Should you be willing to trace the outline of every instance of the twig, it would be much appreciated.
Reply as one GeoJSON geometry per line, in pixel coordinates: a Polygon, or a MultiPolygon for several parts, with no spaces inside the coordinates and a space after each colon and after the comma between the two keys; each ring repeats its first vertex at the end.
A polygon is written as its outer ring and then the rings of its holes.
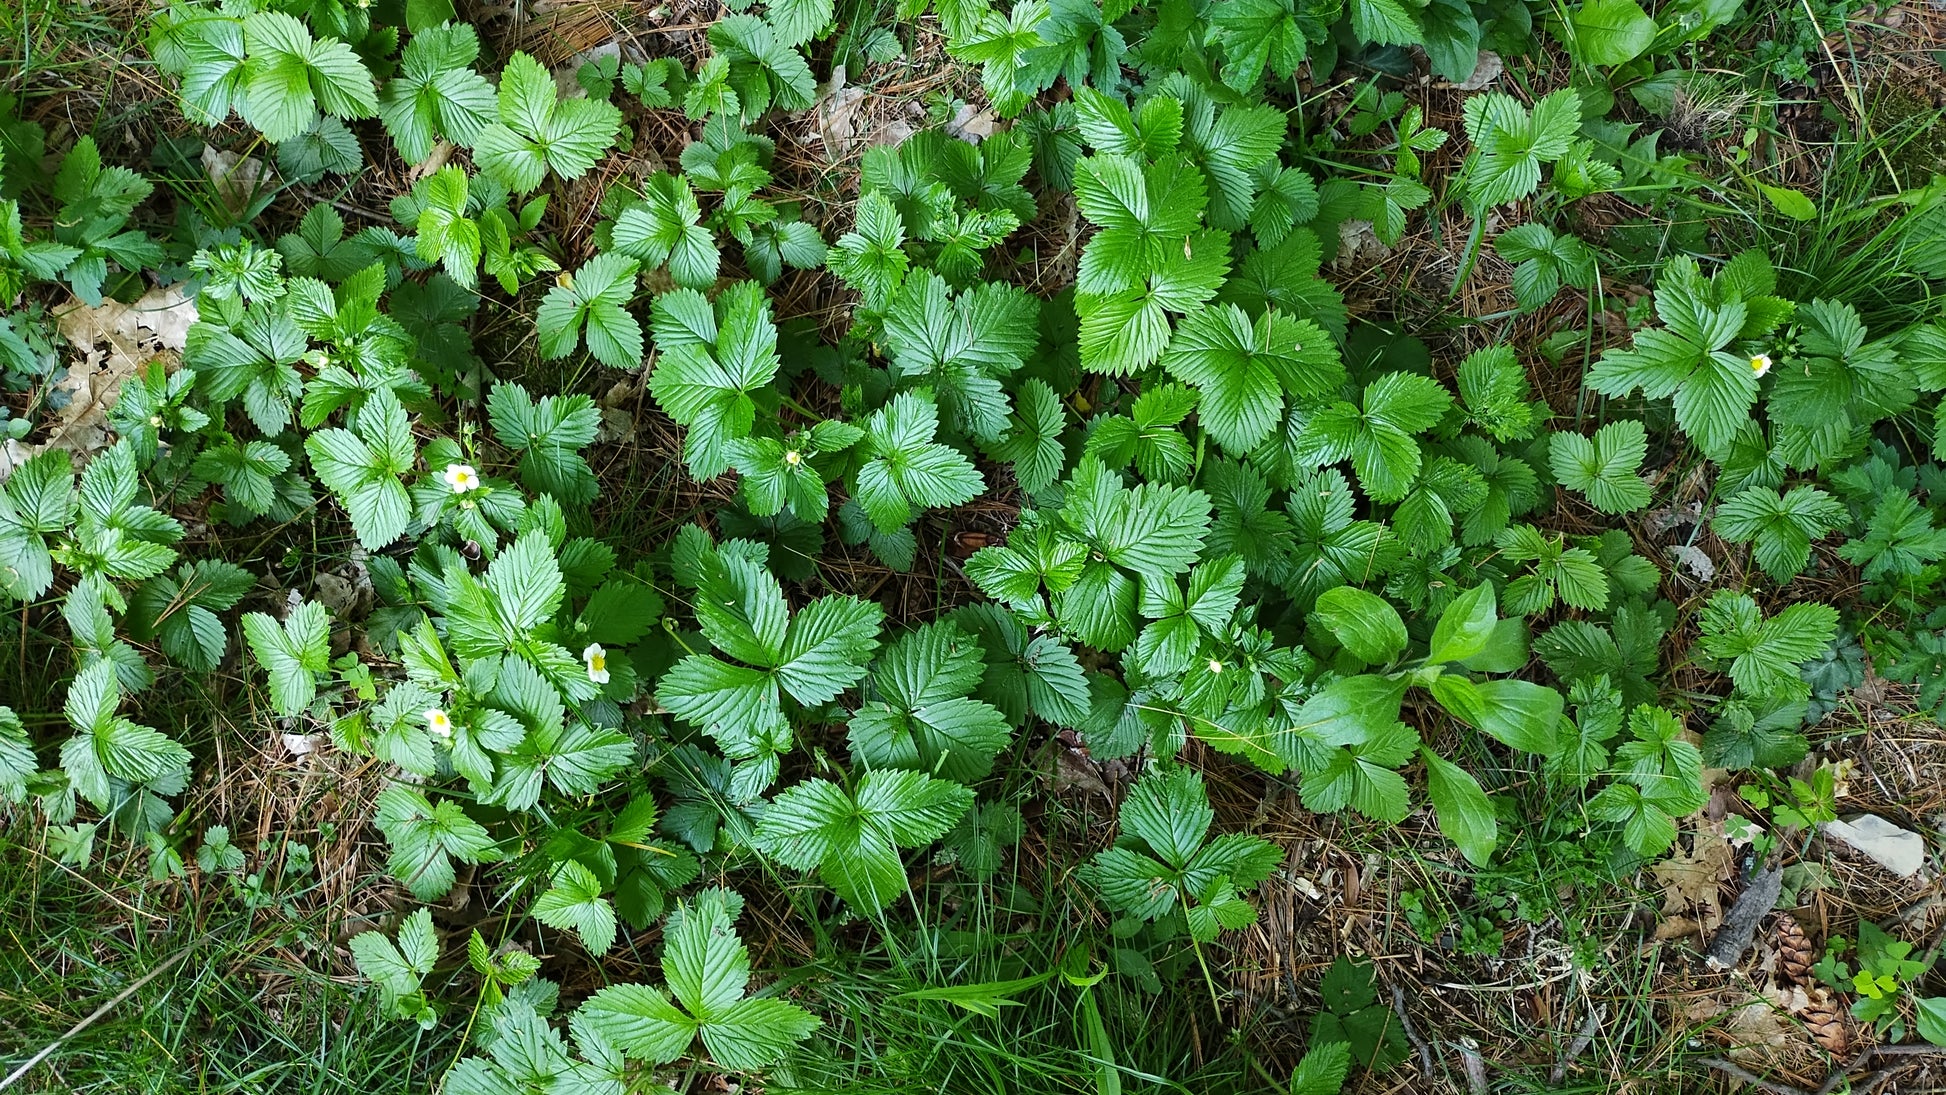
{"type": "Polygon", "coordinates": [[[1712,1057],[1700,1059],[1699,1063],[1705,1066],[1725,1073],[1755,1088],[1778,1095],[1808,1095],[1801,1089],[1796,1087],[1767,1080],[1752,1073],[1725,1059],[1712,1057]]]}
{"type": "Polygon", "coordinates": [[[1566,1050],[1557,1061],[1550,1074],[1549,1086],[1558,1086],[1564,1080],[1567,1069],[1590,1045],[1605,1017],[1605,1006],[1597,1005],[1589,1011],[1566,1050]]]}
{"type": "Polygon", "coordinates": [[[1725,916],[1706,953],[1706,964],[1710,969],[1719,970],[1734,968],[1753,941],[1758,925],[1776,905],[1781,895],[1782,871],[1781,866],[1760,871],[1753,877],[1725,916]]]}
{"type": "Polygon", "coordinates": [[[1879,1089],[1880,1085],[1896,1078],[1897,1074],[1910,1067],[1912,1063],[1908,1062],[1883,1068],[1867,1076],[1852,1086],[1852,1090],[1860,1095],[1867,1095],[1879,1089]]]}
{"type": "Polygon", "coordinates": [[[1438,987],[1459,991],[1508,993],[1527,991],[1555,984],[1574,976],[1576,972],[1572,967],[1540,980],[1517,983],[1469,984],[1440,982],[1432,983],[1438,987]]]}
{"type": "Polygon", "coordinates": [[[189,952],[185,948],[165,960],[148,973],[125,988],[46,1046],[0,1081],[0,1092],[5,1090],[51,1055],[62,1045],[82,1032],[123,1001],[170,968],[189,952]]]}
{"type": "MultiPolygon", "coordinates": [[[[1874,1057],[1913,1057],[1946,1054],[1946,1048],[1927,1044],[1875,1045],[1862,1051],[1847,1064],[1833,1071],[1815,1095],[1832,1095],[1846,1080],[1850,1074],[1874,1057]]],[[[1870,1079],[1877,1079],[1876,1075],[1870,1079]]]]}
{"type": "Polygon", "coordinates": [[[1473,1039],[1467,1036],[1458,1043],[1464,1073],[1470,1095],[1489,1095],[1490,1088],[1484,1062],[1473,1039]]]}
{"type": "MultiPolygon", "coordinates": [[[[1824,1083],[1815,1093],[1779,1082],[1764,1079],[1722,1058],[1702,1058],[1698,1063],[1715,1070],[1723,1072],[1756,1088],[1777,1095],[1831,1095],[1845,1084],[1850,1075],[1870,1060],[1877,1057],[1920,1057],[1946,1054],[1946,1047],[1923,1044],[1876,1045],[1861,1051],[1848,1063],[1832,1071],[1824,1083]]],[[[1881,1069],[1862,1080],[1854,1089],[1863,1092],[1892,1077],[1906,1066],[1902,1064],[1881,1069]]]]}
{"type": "Polygon", "coordinates": [[[1417,1032],[1407,1014],[1405,996],[1402,988],[1395,984],[1391,988],[1394,1010],[1400,1021],[1403,1032],[1411,1045],[1415,1048],[1420,1059],[1422,1075],[1429,1078],[1434,1074],[1434,1065],[1432,1052],[1429,1046],[1417,1032]]]}

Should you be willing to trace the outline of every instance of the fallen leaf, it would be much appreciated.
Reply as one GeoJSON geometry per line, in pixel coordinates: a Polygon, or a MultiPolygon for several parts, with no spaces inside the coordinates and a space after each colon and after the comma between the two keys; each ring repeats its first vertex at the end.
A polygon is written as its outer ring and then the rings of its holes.
{"type": "Polygon", "coordinates": [[[187,291],[187,283],[152,288],[131,305],[109,298],[96,308],[78,302],[56,313],[57,326],[64,338],[79,348],[85,343],[89,350],[104,342],[130,353],[150,344],[179,352],[185,349],[188,330],[200,318],[193,297],[187,291]]]}
{"type": "Polygon", "coordinates": [[[951,136],[968,143],[977,145],[995,132],[997,120],[992,109],[968,103],[961,105],[953,118],[945,126],[946,132],[951,136]]]}
{"type": "Polygon", "coordinates": [[[1727,1056],[1752,1067],[1780,1063],[1804,1045],[1803,1037],[1789,1020],[1781,1000],[1768,991],[1762,995],[1732,988],[1724,993],[1691,1000],[1681,1007],[1681,1015],[1693,1025],[1710,1027],[1731,1043],[1727,1056]]]}
{"type": "Polygon", "coordinates": [[[1796,1031],[1779,1007],[1768,1000],[1759,998],[1744,1003],[1729,1012],[1724,1028],[1736,1042],[1728,1052],[1732,1059],[1752,1064],[1765,1064],[1783,1060],[1787,1046],[1796,1040],[1796,1031]]]}
{"type": "Polygon", "coordinates": [[[1485,88],[1503,73],[1503,62],[1496,52],[1482,50],[1478,52],[1475,70],[1467,79],[1453,85],[1455,90],[1466,91],[1477,91],[1485,88]]]}
{"type": "Polygon", "coordinates": [[[1112,798],[1109,788],[1101,778],[1099,766],[1089,758],[1072,750],[1050,743],[1050,748],[1045,751],[1048,756],[1044,774],[1050,779],[1057,794],[1075,789],[1112,798]]]}
{"type": "Polygon", "coordinates": [[[266,171],[263,162],[253,157],[245,157],[204,144],[201,161],[219,200],[230,213],[239,217],[246,213],[253,202],[262,192],[266,171]]]}
{"type": "Polygon", "coordinates": [[[1338,227],[1340,242],[1339,252],[1333,261],[1334,268],[1361,268],[1374,264],[1391,253],[1392,249],[1377,238],[1372,223],[1368,220],[1347,220],[1340,223],[1338,227]]]}
{"type": "Polygon", "coordinates": [[[626,411],[615,407],[599,406],[600,422],[595,442],[605,444],[631,442],[636,434],[634,417],[626,411]]]}
{"type": "Polygon", "coordinates": [[[835,163],[846,158],[858,142],[858,117],[867,97],[866,89],[845,86],[846,70],[843,64],[833,66],[831,78],[815,108],[815,130],[812,136],[823,145],[828,161],[835,163]]]}
{"type": "Polygon", "coordinates": [[[1670,916],[1693,914],[1699,928],[1706,933],[1713,930],[1721,923],[1723,914],[1719,885],[1735,875],[1735,852],[1725,837],[1721,824],[1704,821],[1691,835],[1690,850],[1671,857],[1655,866],[1654,877],[1663,894],[1663,914],[1670,916]]]}
{"type": "Polygon", "coordinates": [[[1655,940],[1665,942],[1699,936],[1702,930],[1700,925],[1694,918],[1686,916],[1672,916],[1664,919],[1657,924],[1653,934],[1655,940]]]}
{"type": "Polygon", "coordinates": [[[1677,566],[1679,570],[1687,573],[1696,583],[1706,585],[1714,581],[1715,575],[1715,563],[1705,551],[1692,545],[1673,545],[1664,548],[1664,552],[1677,566]]]}
{"type": "Polygon", "coordinates": [[[287,752],[294,756],[305,756],[315,751],[322,742],[323,736],[319,734],[298,734],[285,732],[280,735],[281,743],[287,752]]]}
{"type": "Polygon", "coordinates": [[[185,346],[188,329],[198,318],[193,298],[180,285],[152,288],[132,305],[109,299],[94,308],[78,302],[56,313],[56,326],[74,354],[62,379],[54,384],[53,391],[66,397],[58,402],[58,416],[47,441],[26,454],[60,448],[84,459],[108,445],[107,413],[117,399],[123,380],[154,359],[165,356],[173,366],[185,346]]]}
{"type": "Polygon", "coordinates": [[[867,138],[866,143],[868,147],[886,146],[895,147],[901,144],[915,132],[915,128],[904,119],[895,119],[875,127],[867,138]]]}
{"type": "Polygon", "coordinates": [[[1763,997],[1778,1007],[1792,1014],[1800,1014],[1810,1005],[1810,998],[1805,987],[1799,985],[1778,983],[1773,982],[1763,990],[1763,997]]]}
{"type": "Polygon", "coordinates": [[[457,147],[451,140],[439,140],[425,159],[412,167],[408,173],[408,181],[414,183],[435,173],[446,166],[457,147]]]}
{"type": "Polygon", "coordinates": [[[1693,527],[1701,523],[1703,518],[1702,506],[1699,502],[1678,503],[1648,511],[1643,518],[1643,526],[1651,536],[1661,537],[1678,528],[1693,527]]]}
{"type": "Polygon", "coordinates": [[[40,446],[29,446],[13,439],[7,439],[0,447],[0,482],[4,482],[16,468],[28,460],[39,451],[40,446]]]}

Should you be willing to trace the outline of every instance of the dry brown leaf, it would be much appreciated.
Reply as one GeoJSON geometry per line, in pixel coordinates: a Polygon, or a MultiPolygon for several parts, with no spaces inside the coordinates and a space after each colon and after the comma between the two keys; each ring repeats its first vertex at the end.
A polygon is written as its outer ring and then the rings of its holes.
{"type": "Polygon", "coordinates": [[[960,106],[954,117],[945,126],[946,132],[954,138],[976,145],[993,135],[996,129],[997,118],[991,108],[984,108],[966,102],[960,106]]]}
{"type": "Polygon", "coordinates": [[[1730,1049],[1729,1057],[1746,1063],[1764,1064],[1780,1061],[1790,1045],[1797,1040],[1796,1032],[1782,1011],[1768,999],[1754,999],[1731,1010],[1726,1019],[1725,1028],[1737,1044],[1730,1049]]]}
{"type": "Polygon", "coordinates": [[[1768,991],[1760,995],[1730,988],[1725,993],[1692,999],[1681,1007],[1681,1016],[1693,1025],[1713,1027],[1731,1043],[1727,1056],[1747,1066],[1759,1068],[1786,1062],[1803,1043],[1803,1038],[1789,1018],[1790,1009],[1784,997],[1768,991]]]}
{"type": "Polygon", "coordinates": [[[1332,264],[1335,269],[1363,269],[1382,260],[1393,251],[1378,238],[1370,220],[1345,220],[1339,226],[1340,245],[1338,253],[1332,264]]]}
{"type": "Polygon", "coordinates": [[[822,144],[828,161],[835,163],[847,157],[858,142],[858,118],[867,98],[865,88],[845,87],[846,70],[843,64],[834,65],[827,88],[815,107],[815,130],[811,136],[822,144]]]}
{"type": "Polygon", "coordinates": [[[606,444],[627,443],[633,441],[636,435],[635,418],[628,412],[619,408],[610,406],[599,406],[600,421],[596,439],[597,443],[606,444]]]}
{"type": "Polygon", "coordinates": [[[193,297],[186,292],[186,282],[169,286],[151,288],[132,305],[106,298],[99,307],[89,307],[77,301],[56,313],[57,325],[63,337],[78,348],[85,342],[88,352],[103,342],[131,353],[151,345],[180,352],[185,350],[188,330],[199,318],[193,297]]]}
{"type": "Polygon", "coordinates": [[[1498,54],[1491,51],[1482,50],[1477,53],[1476,68],[1467,79],[1453,85],[1454,89],[1461,91],[1476,91],[1484,89],[1502,74],[1504,66],[1498,54]]]}
{"type": "Polygon", "coordinates": [[[1653,933],[1653,938],[1658,941],[1666,942],[1701,935],[1702,927],[1694,917],[1678,915],[1667,917],[1658,923],[1653,933]]]}
{"type": "Polygon", "coordinates": [[[1664,915],[1693,914],[1703,932],[1713,931],[1721,922],[1723,914],[1719,889],[1721,883],[1733,877],[1735,870],[1735,852],[1723,835],[1722,825],[1705,821],[1691,834],[1690,849],[1658,864],[1653,875],[1664,896],[1664,915]]]}
{"type": "Polygon", "coordinates": [[[132,305],[109,299],[94,308],[77,302],[54,315],[58,329],[74,354],[64,378],[53,387],[67,395],[48,441],[32,451],[63,449],[83,459],[108,445],[107,413],[114,403],[124,379],[160,356],[173,366],[186,344],[187,332],[198,316],[194,301],[180,285],[152,288],[132,305]]]}
{"type": "Polygon", "coordinates": [[[201,161],[219,200],[229,212],[239,217],[246,213],[255,199],[263,192],[267,171],[261,160],[218,149],[206,144],[203,149],[201,161]]]}
{"type": "Polygon", "coordinates": [[[42,447],[37,445],[26,445],[17,440],[9,438],[0,447],[0,482],[4,482],[15,469],[38,453],[42,447]]]}
{"type": "Polygon", "coordinates": [[[915,132],[914,127],[904,119],[894,118],[873,128],[865,142],[868,147],[888,146],[895,147],[901,144],[915,132]]]}
{"type": "Polygon", "coordinates": [[[437,142],[425,160],[413,166],[408,173],[408,182],[415,183],[432,175],[447,165],[451,157],[457,150],[457,146],[451,141],[443,139],[437,142]]]}

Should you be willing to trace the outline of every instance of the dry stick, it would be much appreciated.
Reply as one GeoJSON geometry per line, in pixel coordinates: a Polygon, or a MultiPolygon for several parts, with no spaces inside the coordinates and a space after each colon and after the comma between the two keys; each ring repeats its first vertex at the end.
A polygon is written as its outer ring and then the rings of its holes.
{"type": "Polygon", "coordinates": [[[1429,1078],[1433,1075],[1434,1069],[1433,1057],[1430,1047],[1417,1032],[1407,1014],[1405,996],[1402,988],[1395,984],[1390,988],[1395,1012],[1400,1021],[1403,1032],[1411,1045],[1415,1048],[1420,1059],[1422,1075],[1429,1078]]]}
{"type": "Polygon", "coordinates": [[[1781,895],[1782,867],[1772,867],[1753,876],[1724,918],[1706,953],[1706,964],[1713,970],[1731,969],[1738,965],[1744,952],[1750,947],[1759,924],[1775,907],[1781,895]]]}
{"type": "Polygon", "coordinates": [[[1605,1017],[1605,1007],[1597,1005],[1589,1011],[1563,1055],[1558,1060],[1550,1074],[1549,1086],[1557,1086],[1563,1082],[1567,1068],[1588,1048],[1599,1029],[1600,1023],[1605,1017]]]}
{"type": "Polygon", "coordinates": [[[1725,1059],[1712,1057],[1701,1059],[1699,1063],[1710,1068],[1723,1072],[1757,1089],[1769,1092],[1773,1095],[1809,1095],[1804,1090],[1793,1086],[1767,1080],[1725,1059]]]}
{"type": "Polygon", "coordinates": [[[5,1090],[53,1053],[62,1045],[82,1032],[120,1003],[167,970],[188,953],[188,949],[184,948],[165,960],[147,974],[128,986],[49,1044],[3,1079],[0,1079],[0,1092],[5,1090]]]}
{"type": "Polygon", "coordinates": [[[1874,1046],[1860,1052],[1850,1063],[1835,1070],[1815,1095],[1832,1095],[1844,1082],[1852,1071],[1856,1070],[1868,1060],[1877,1057],[1913,1057],[1946,1054],[1946,1047],[1942,1047],[1923,1044],[1903,1044],[1874,1046]]]}
{"type": "Polygon", "coordinates": [[[1458,1044],[1468,1088],[1469,1095],[1489,1095],[1490,1087],[1484,1063],[1473,1038],[1467,1037],[1461,1039],[1458,1044]]]}
{"type": "Polygon", "coordinates": [[[1899,1073],[1912,1066],[1911,1061],[1884,1068],[1870,1074],[1853,1085],[1851,1090],[1859,1095],[1868,1095],[1880,1089],[1880,1085],[1888,1082],[1897,1077],[1899,1073]]]}
{"type": "MultiPolygon", "coordinates": [[[[1752,1086],[1775,1095],[1831,1095],[1843,1085],[1851,1074],[1873,1057],[1916,1057],[1946,1054],[1946,1047],[1918,1044],[1874,1046],[1863,1050],[1848,1063],[1832,1071],[1823,1085],[1814,1093],[1793,1086],[1762,1078],[1722,1058],[1703,1058],[1698,1063],[1734,1077],[1752,1086]]],[[[1869,1090],[1870,1085],[1884,1080],[1904,1065],[1884,1068],[1861,1081],[1860,1090],[1869,1090]]]]}

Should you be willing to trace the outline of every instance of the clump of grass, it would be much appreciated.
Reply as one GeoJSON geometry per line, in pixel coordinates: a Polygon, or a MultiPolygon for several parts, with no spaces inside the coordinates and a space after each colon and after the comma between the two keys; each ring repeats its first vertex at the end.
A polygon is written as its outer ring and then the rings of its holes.
{"type": "Polygon", "coordinates": [[[61,865],[36,846],[32,827],[0,821],[0,1070],[7,1091],[157,1095],[283,1093],[310,1095],[423,1091],[451,1059],[457,1028],[428,1031],[383,1019],[368,991],[330,972],[334,946],[318,914],[293,915],[291,902],[260,910],[216,876],[149,885],[145,865],[133,852],[81,873],[61,865]]]}

